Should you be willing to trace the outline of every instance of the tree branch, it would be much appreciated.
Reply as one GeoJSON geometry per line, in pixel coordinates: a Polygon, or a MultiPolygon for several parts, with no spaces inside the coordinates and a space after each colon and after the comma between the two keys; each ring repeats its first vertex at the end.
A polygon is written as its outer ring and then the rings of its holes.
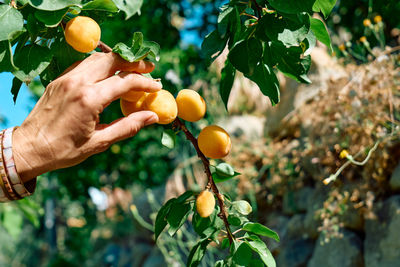
{"type": "MultiPolygon", "coordinates": [[[[193,145],[196,151],[198,156],[201,160],[204,166],[205,172],[207,176],[208,180],[207,184],[206,189],[211,189],[216,196],[218,201],[218,204],[220,208],[220,213],[217,215],[223,220],[227,233],[228,233],[228,237],[230,244],[232,243],[234,238],[231,231],[227,217],[227,214],[222,194],[220,194],[218,189],[212,177],[210,169],[210,163],[206,156],[200,151],[197,140],[193,135],[186,127],[184,123],[177,117],[173,123],[174,127],[175,127],[183,131],[187,138],[193,145]]],[[[102,50],[105,53],[112,52],[112,49],[107,45],[101,41],[99,41],[98,48],[102,50]]]]}
{"type": "Polygon", "coordinates": [[[102,52],[107,53],[112,52],[112,48],[108,46],[108,45],[101,41],[100,40],[97,46],[102,52]]]}
{"type": "Polygon", "coordinates": [[[262,13],[262,7],[258,4],[256,0],[252,0],[252,1],[254,4],[256,8],[258,16],[258,18],[260,18],[262,13]]]}
{"type": "Polygon", "coordinates": [[[186,137],[193,145],[196,151],[198,156],[201,160],[204,166],[205,172],[208,179],[208,183],[207,184],[206,189],[211,189],[216,196],[218,201],[218,204],[220,208],[220,213],[217,215],[223,220],[227,233],[230,244],[232,243],[234,238],[230,228],[229,223],[227,218],[227,214],[223,198],[223,196],[219,191],[212,177],[210,169],[210,163],[206,156],[200,151],[197,140],[193,135],[186,127],[184,123],[177,117],[173,123],[175,127],[183,131],[186,137]]]}

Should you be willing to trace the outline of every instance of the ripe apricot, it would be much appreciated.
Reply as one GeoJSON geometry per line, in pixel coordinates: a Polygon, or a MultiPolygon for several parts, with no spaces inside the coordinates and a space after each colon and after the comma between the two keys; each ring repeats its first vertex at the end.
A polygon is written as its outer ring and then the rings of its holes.
{"type": "Polygon", "coordinates": [[[204,218],[208,217],[213,213],[215,205],[215,199],[213,193],[207,190],[203,191],[198,195],[198,196],[196,200],[196,209],[200,216],[204,218]]]}
{"type": "Polygon", "coordinates": [[[143,103],[148,93],[143,92],[140,97],[135,101],[132,102],[121,98],[120,100],[120,104],[121,110],[124,116],[128,116],[130,114],[134,112],[137,112],[145,109],[143,103]]]}
{"type": "Polygon", "coordinates": [[[96,21],[89,17],[83,16],[79,16],[72,19],[66,24],[65,31],[65,36],[66,42],[70,45],[76,50],[83,53],[87,53],[93,50],[97,47],[98,43],[100,40],[101,30],[99,26],[96,21]]]}
{"type": "Polygon", "coordinates": [[[231,147],[231,140],[229,135],[224,129],[220,127],[215,125],[211,125],[204,128],[200,133],[198,137],[198,144],[199,148],[204,155],[210,158],[219,159],[224,157],[229,154],[231,147]]]}
{"type": "Polygon", "coordinates": [[[145,110],[149,110],[155,112],[158,116],[159,120],[158,124],[168,124],[175,120],[177,116],[178,110],[176,102],[174,97],[169,91],[165,90],[161,90],[154,93],[148,93],[144,101],[144,106],[145,110]]]}
{"type": "Polygon", "coordinates": [[[206,110],[206,104],[204,100],[196,91],[188,89],[184,89],[180,91],[177,96],[176,100],[178,108],[178,117],[182,118],[182,119],[190,122],[194,122],[199,120],[204,117],[206,110]]]}
{"type": "Polygon", "coordinates": [[[144,101],[144,97],[147,96],[148,93],[147,93],[143,91],[136,91],[132,90],[125,93],[121,96],[121,98],[130,102],[136,102],[141,100],[142,98],[144,101]]]}

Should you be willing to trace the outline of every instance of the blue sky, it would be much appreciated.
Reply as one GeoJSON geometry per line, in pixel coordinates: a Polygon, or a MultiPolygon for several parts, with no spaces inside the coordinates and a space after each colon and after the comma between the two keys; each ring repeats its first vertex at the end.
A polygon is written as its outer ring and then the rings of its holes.
{"type": "Polygon", "coordinates": [[[34,101],[31,94],[28,89],[25,85],[22,86],[15,105],[14,104],[10,90],[11,89],[13,76],[11,73],[0,73],[0,116],[5,117],[6,121],[5,127],[17,126],[20,125],[29,113],[29,112],[33,107],[35,102],[34,101]]]}
{"type": "MultiPolygon", "coordinates": [[[[15,106],[12,99],[12,95],[10,91],[12,84],[13,75],[10,73],[0,73],[0,116],[5,117],[6,119],[5,127],[17,126],[20,125],[32,109],[35,103],[29,90],[25,84],[21,87],[15,106]]],[[[192,44],[200,47],[202,41],[199,36],[197,31],[190,31],[185,29],[192,27],[198,26],[201,21],[201,17],[204,11],[201,5],[193,6],[191,7],[189,3],[185,1],[182,1],[187,4],[186,12],[191,14],[187,14],[190,19],[186,19],[183,29],[181,29],[182,45],[184,46],[192,44]]]]}

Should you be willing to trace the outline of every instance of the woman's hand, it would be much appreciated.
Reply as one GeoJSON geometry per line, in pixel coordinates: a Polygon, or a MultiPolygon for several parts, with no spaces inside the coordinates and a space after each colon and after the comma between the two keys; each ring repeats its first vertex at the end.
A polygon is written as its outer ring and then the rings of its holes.
{"type": "Polygon", "coordinates": [[[112,143],[133,136],[143,127],[158,121],[157,115],[149,111],[143,111],[134,113],[129,116],[115,121],[107,125],[98,124],[100,114],[108,104],[117,99],[123,94],[130,90],[138,90],[152,92],[162,89],[160,84],[137,73],[150,73],[154,68],[154,63],[142,61],[133,63],[126,62],[114,53],[95,53],[83,61],[76,63],[68,69],[56,80],[50,83],[32,111],[20,127],[15,130],[13,137],[13,151],[16,167],[21,179],[25,182],[39,175],[52,170],[76,165],[92,155],[106,150],[112,143]],[[116,75],[116,71],[122,71],[116,75]]]}

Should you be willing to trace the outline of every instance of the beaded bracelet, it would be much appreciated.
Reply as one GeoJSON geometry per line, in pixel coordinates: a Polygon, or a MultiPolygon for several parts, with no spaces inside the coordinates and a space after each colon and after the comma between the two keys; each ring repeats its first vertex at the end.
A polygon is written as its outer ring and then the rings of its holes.
{"type": "Polygon", "coordinates": [[[0,181],[0,186],[2,190],[0,190],[0,202],[4,202],[13,200],[17,200],[27,196],[32,195],[35,189],[36,185],[36,178],[30,180],[29,182],[23,183],[17,172],[13,156],[12,145],[12,137],[13,131],[17,128],[13,127],[0,132],[0,174],[1,178],[0,181]]]}

